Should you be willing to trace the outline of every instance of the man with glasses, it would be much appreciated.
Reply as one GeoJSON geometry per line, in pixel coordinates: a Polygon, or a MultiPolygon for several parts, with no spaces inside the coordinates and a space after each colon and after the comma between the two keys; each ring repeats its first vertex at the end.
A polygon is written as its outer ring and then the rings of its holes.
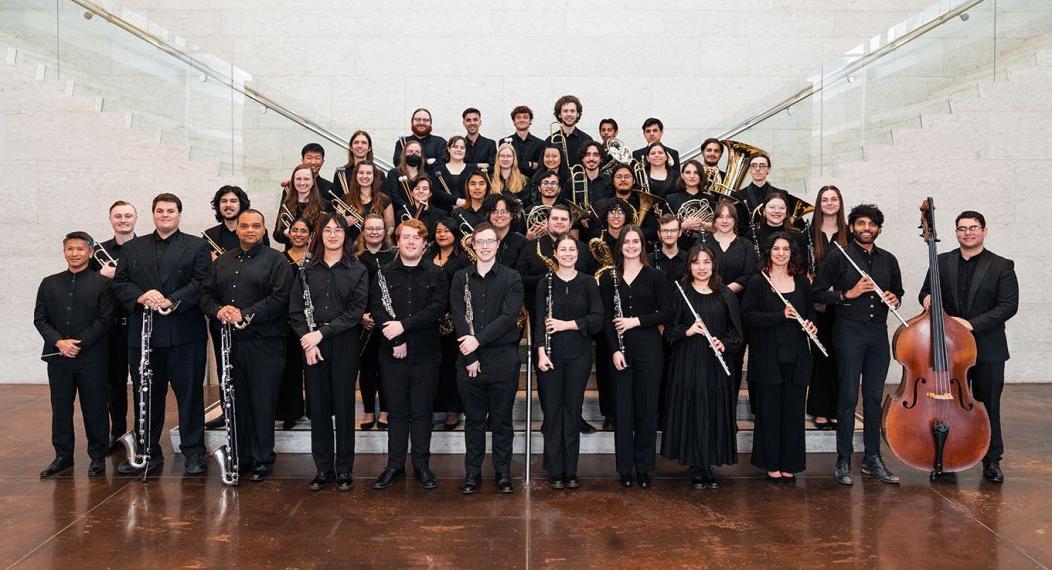
{"type": "Polygon", "coordinates": [[[626,223],[638,225],[642,230],[647,243],[652,244],[657,242],[658,234],[658,214],[655,209],[656,205],[650,207],[644,214],[642,220],[637,219],[642,209],[639,196],[634,190],[636,182],[636,178],[633,172],[632,167],[626,164],[618,164],[611,173],[612,196],[596,202],[595,207],[597,211],[606,211],[611,200],[619,199],[630,205],[634,212],[628,213],[626,223]]]}
{"type": "Polygon", "coordinates": [[[426,159],[425,169],[430,172],[437,162],[448,162],[446,139],[432,134],[432,117],[430,111],[425,108],[419,108],[413,111],[411,122],[411,135],[400,137],[396,142],[392,160],[392,164],[398,164],[401,158],[402,148],[408,140],[417,140],[421,145],[423,153],[426,159]]]}
{"type": "Polygon", "coordinates": [[[788,193],[773,186],[767,181],[771,168],[771,158],[765,154],[759,154],[751,159],[749,165],[750,184],[743,188],[732,192],[732,197],[738,200],[737,204],[739,221],[748,223],[751,231],[757,222],[753,215],[760,217],[761,213],[756,210],[765,203],[769,195],[774,192],[788,193]]]}
{"type": "MultiPolygon", "coordinates": [[[[990,251],[983,246],[988,232],[984,215],[976,211],[964,211],[956,217],[956,237],[960,248],[939,254],[938,259],[944,311],[973,333],[977,347],[976,364],[967,372],[974,397],[986,406],[991,426],[991,439],[989,448],[983,460],[983,478],[994,483],[1001,483],[1005,480],[999,464],[1004,451],[1000,418],[1000,399],[1004,384],[1005,363],[1009,358],[1005,327],[1006,321],[1016,314],[1018,308],[1019,290],[1013,262],[990,251]]],[[[918,297],[926,310],[930,308],[930,281],[927,275],[918,297]]]]}

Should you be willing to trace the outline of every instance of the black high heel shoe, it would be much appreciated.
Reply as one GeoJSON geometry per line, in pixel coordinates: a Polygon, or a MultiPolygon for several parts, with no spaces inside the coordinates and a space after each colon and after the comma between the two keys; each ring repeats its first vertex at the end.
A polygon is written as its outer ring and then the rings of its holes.
{"type": "Polygon", "coordinates": [[[359,429],[364,431],[365,430],[371,430],[376,422],[375,418],[373,421],[367,422],[361,422],[359,429]]]}

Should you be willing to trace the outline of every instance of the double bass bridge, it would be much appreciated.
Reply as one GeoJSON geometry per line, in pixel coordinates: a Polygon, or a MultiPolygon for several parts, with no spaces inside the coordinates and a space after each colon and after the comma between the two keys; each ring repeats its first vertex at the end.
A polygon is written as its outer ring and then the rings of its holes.
{"type": "Polygon", "coordinates": [[[925,396],[932,399],[941,400],[953,400],[954,398],[951,393],[945,393],[927,392],[925,396]]]}

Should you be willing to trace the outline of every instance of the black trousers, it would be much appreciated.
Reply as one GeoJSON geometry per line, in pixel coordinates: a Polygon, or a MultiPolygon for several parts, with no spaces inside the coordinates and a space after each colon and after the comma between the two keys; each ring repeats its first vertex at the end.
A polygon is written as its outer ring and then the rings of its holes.
{"type": "MultiPolygon", "coordinates": [[[[153,372],[153,379],[150,399],[151,403],[150,447],[149,454],[153,457],[162,457],[159,440],[163,434],[167,391],[170,385],[176,397],[179,417],[180,451],[186,456],[205,453],[204,436],[204,411],[203,388],[206,354],[206,345],[204,340],[198,342],[151,350],[151,368],[153,372]]],[[[141,352],[138,347],[129,347],[128,352],[133,384],[133,429],[137,429],[139,416],[138,393],[140,380],[138,367],[141,352]]]]}
{"type": "Polygon", "coordinates": [[[837,419],[838,388],[839,380],[836,357],[836,349],[834,345],[832,332],[835,321],[832,307],[828,307],[824,312],[816,312],[814,322],[818,329],[818,338],[829,353],[829,357],[824,356],[816,349],[811,350],[814,360],[806,410],[809,415],[837,419]]]}
{"type": "MultiPolygon", "coordinates": [[[[285,343],[286,349],[285,364],[279,389],[276,413],[276,419],[280,421],[296,421],[305,415],[304,385],[304,357],[299,338],[294,334],[289,334],[285,343]]],[[[353,382],[353,375],[348,381],[353,382]]]]}
{"type": "Polygon", "coordinates": [[[319,346],[324,360],[306,368],[307,395],[313,415],[311,422],[311,434],[312,454],[318,472],[352,473],[354,460],[355,426],[355,382],[359,359],[359,329],[353,329],[335,337],[323,339],[319,346]],[[333,428],[333,417],[335,417],[335,432],[333,428]],[[335,456],[334,451],[334,434],[335,438],[335,456]]]}
{"type": "MultiPolygon", "coordinates": [[[[514,433],[512,422],[512,413],[519,380],[520,364],[516,347],[512,345],[496,354],[492,353],[480,358],[481,373],[473,378],[469,378],[463,365],[458,366],[458,385],[465,410],[465,442],[466,446],[465,469],[468,474],[480,474],[486,450],[485,423],[488,415],[492,431],[492,449],[493,465],[497,474],[510,473],[514,433]]],[[[581,415],[579,406],[577,416],[581,415]]]]}
{"type": "Polygon", "coordinates": [[[376,413],[377,394],[379,396],[379,409],[382,413],[388,411],[385,395],[382,386],[379,363],[379,353],[381,333],[374,330],[372,334],[365,333],[368,337],[365,342],[365,346],[359,349],[361,354],[359,366],[359,388],[362,400],[364,413],[376,413]]]}
{"type": "Polygon", "coordinates": [[[122,317],[108,333],[109,359],[107,370],[107,375],[109,390],[109,400],[110,436],[118,438],[128,431],[127,419],[128,405],[128,380],[129,376],[128,359],[128,331],[126,321],[122,317]]]}
{"type": "Polygon", "coordinates": [[[616,414],[615,394],[616,390],[613,381],[614,368],[611,362],[613,351],[606,339],[605,334],[601,334],[594,337],[596,349],[595,356],[596,379],[599,402],[600,412],[604,417],[612,417],[616,414]]]}
{"type": "Polygon", "coordinates": [[[557,359],[553,361],[554,369],[546,372],[538,372],[538,385],[544,385],[544,419],[543,428],[545,469],[554,477],[576,474],[580,447],[580,419],[585,390],[592,366],[590,355],[583,355],[575,359],[557,359]]]}
{"type": "Polygon", "coordinates": [[[880,432],[883,391],[890,359],[890,351],[886,323],[858,321],[840,318],[834,324],[834,342],[839,373],[837,451],[840,457],[850,457],[853,452],[854,415],[859,395],[859,379],[860,375],[863,407],[865,453],[869,455],[880,454],[880,432]]]}
{"type": "Polygon", "coordinates": [[[239,455],[243,465],[274,463],[274,426],[278,395],[285,363],[285,336],[248,339],[234,338],[231,353],[235,391],[239,455]]]}
{"type": "Polygon", "coordinates": [[[755,406],[757,410],[751,459],[752,464],[766,471],[781,471],[796,473],[803,471],[806,465],[806,448],[804,422],[804,411],[807,387],[792,383],[795,363],[781,364],[781,383],[770,385],[756,384],[751,392],[756,396],[755,406]]]}
{"type": "Polygon", "coordinates": [[[1004,452],[1000,416],[1000,405],[1004,382],[1005,362],[995,363],[976,363],[969,371],[968,375],[973,396],[985,405],[989,416],[991,427],[991,443],[983,462],[1001,461],[1004,452]]]}
{"type": "Polygon", "coordinates": [[[440,337],[441,361],[439,368],[438,380],[433,410],[437,412],[447,413],[452,412],[459,413],[463,411],[463,405],[461,400],[457,383],[457,360],[459,356],[459,345],[455,334],[451,334],[440,337]]]}
{"type": "Polygon", "coordinates": [[[624,474],[653,471],[655,464],[658,396],[663,365],[662,339],[656,332],[643,337],[626,339],[626,347],[628,367],[620,372],[612,367],[615,392],[615,455],[617,473],[624,474]]]}
{"type": "Polygon", "coordinates": [[[92,459],[104,459],[108,446],[108,405],[107,364],[105,360],[82,362],[61,357],[63,361],[49,362],[47,366],[52,412],[52,443],[57,456],[73,459],[75,441],[73,421],[74,411],[74,400],[79,392],[81,410],[88,443],[88,456],[92,459]]]}
{"type": "Polygon", "coordinates": [[[388,407],[388,469],[404,469],[410,441],[412,442],[412,464],[418,470],[429,468],[430,446],[432,428],[432,409],[437,381],[438,361],[418,363],[412,366],[402,364],[390,357],[385,356],[380,362],[380,367],[383,391],[386,395],[388,407]]]}

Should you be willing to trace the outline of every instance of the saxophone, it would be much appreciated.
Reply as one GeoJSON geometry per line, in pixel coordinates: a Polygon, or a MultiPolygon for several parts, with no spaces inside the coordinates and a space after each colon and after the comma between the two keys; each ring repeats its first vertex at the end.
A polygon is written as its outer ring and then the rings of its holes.
{"type": "Polygon", "coordinates": [[[598,284],[603,272],[608,271],[613,269],[615,264],[611,250],[604,240],[599,237],[589,239],[588,246],[589,250],[592,255],[601,266],[594,274],[594,278],[598,284]]]}
{"type": "Polygon", "coordinates": [[[226,445],[218,447],[212,453],[218,464],[221,483],[228,486],[238,486],[240,481],[239,449],[236,430],[236,404],[233,377],[233,365],[230,358],[232,347],[232,329],[243,330],[252,322],[254,315],[243,315],[243,320],[235,324],[225,323],[221,324],[221,352],[220,356],[221,364],[220,389],[223,394],[226,441],[226,445]]]}

